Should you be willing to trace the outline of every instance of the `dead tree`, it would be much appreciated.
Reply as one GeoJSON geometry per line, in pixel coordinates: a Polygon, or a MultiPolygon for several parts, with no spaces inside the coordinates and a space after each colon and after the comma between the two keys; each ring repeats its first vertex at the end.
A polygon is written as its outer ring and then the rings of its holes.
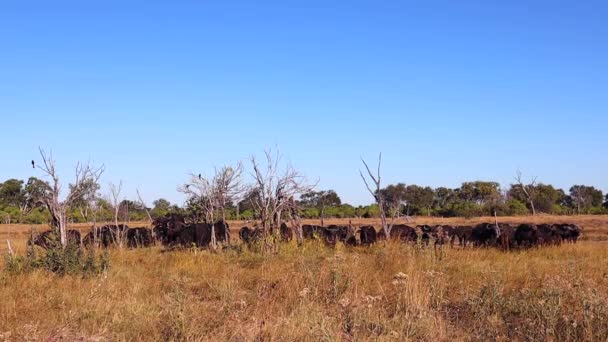
{"type": "Polygon", "coordinates": [[[138,198],[139,204],[144,210],[147,216],[150,223],[151,225],[153,221],[149,210],[147,206],[140,193],[139,189],[136,189],[136,193],[138,198]]]}
{"type": "Polygon", "coordinates": [[[525,185],[522,180],[522,174],[520,170],[517,170],[516,174],[515,179],[517,183],[520,187],[527,200],[530,205],[532,212],[533,215],[536,215],[536,212],[534,202],[534,194],[537,177],[533,177],[531,182],[529,185],[525,185]]]}
{"type": "Polygon", "coordinates": [[[280,227],[282,212],[289,208],[290,199],[297,197],[314,189],[315,185],[309,185],[305,177],[304,177],[290,165],[283,168],[280,166],[281,157],[278,152],[274,154],[269,151],[265,152],[266,161],[265,165],[261,165],[254,156],[250,157],[253,168],[254,183],[251,187],[250,191],[254,191],[258,194],[253,202],[260,216],[262,229],[265,236],[272,233],[280,227]]]}
{"type": "MultiPolygon", "coordinates": [[[[224,166],[220,169],[215,169],[215,174],[213,178],[208,178],[200,174],[190,173],[190,181],[182,186],[179,190],[189,196],[191,200],[197,201],[204,213],[205,221],[211,226],[211,240],[210,245],[212,250],[217,251],[217,240],[215,232],[215,222],[218,217],[225,221],[226,218],[225,213],[227,205],[238,198],[243,190],[240,184],[240,177],[242,170],[240,163],[237,167],[224,166]]],[[[226,242],[229,243],[229,233],[226,229],[226,242]]]]}
{"type": "Polygon", "coordinates": [[[302,224],[297,203],[292,196],[289,201],[289,205],[288,210],[289,216],[291,223],[292,228],[295,233],[298,246],[301,246],[303,243],[303,235],[302,224]]]}
{"type": "Polygon", "coordinates": [[[378,159],[378,164],[376,174],[372,173],[368,165],[363,158],[361,158],[362,162],[366,169],[368,175],[371,181],[373,182],[375,189],[372,189],[369,184],[368,181],[361,170],[359,170],[360,175],[367,189],[374,198],[379,208],[382,228],[386,237],[390,237],[390,232],[394,224],[396,215],[398,212],[398,210],[394,212],[391,216],[391,223],[388,222],[386,213],[388,208],[387,208],[385,199],[381,191],[381,152],[378,159]]]}
{"type": "MultiPolygon", "coordinates": [[[[241,183],[242,164],[238,163],[236,167],[225,166],[218,170],[216,168],[216,174],[214,179],[216,203],[221,215],[221,219],[226,223],[226,209],[231,203],[238,202],[238,200],[243,193],[244,189],[241,183]]],[[[228,245],[230,245],[230,235],[227,228],[225,231],[225,240],[228,245]]]]}
{"type": "Polygon", "coordinates": [[[90,186],[98,184],[99,179],[104,171],[104,167],[95,168],[87,163],[83,164],[79,163],[75,166],[75,179],[73,184],[71,184],[69,192],[65,198],[61,199],[61,185],[54,160],[51,153],[47,155],[43,149],[39,148],[40,153],[43,161],[42,165],[37,166],[46,176],[50,178],[50,182],[48,190],[41,194],[41,199],[51,215],[51,226],[59,235],[61,244],[65,247],[67,244],[67,212],[74,202],[82,198],[85,194],[90,192],[90,186]]]}
{"type": "Polygon", "coordinates": [[[114,183],[109,183],[110,193],[108,198],[113,210],[113,214],[114,224],[116,228],[113,238],[120,249],[123,247],[123,243],[125,239],[126,230],[119,229],[118,219],[120,210],[120,203],[121,205],[120,197],[122,190],[122,181],[120,181],[117,187],[114,183]]]}

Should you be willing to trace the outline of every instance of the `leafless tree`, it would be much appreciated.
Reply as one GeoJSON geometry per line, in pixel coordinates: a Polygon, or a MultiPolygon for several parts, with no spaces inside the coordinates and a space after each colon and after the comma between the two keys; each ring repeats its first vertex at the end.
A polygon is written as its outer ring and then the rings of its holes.
{"type": "MultiPolygon", "coordinates": [[[[98,191],[100,187],[98,183],[93,180],[89,180],[82,185],[86,190],[79,199],[75,201],[73,205],[77,207],[81,215],[85,222],[89,222],[89,212],[91,208],[91,204],[97,200],[98,196],[98,191]]],[[[71,191],[74,185],[70,185],[70,191],[71,191]]]]}
{"type": "MultiPolygon", "coordinates": [[[[239,162],[236,167],[225,166],[218,170],[216,169],[214,181],[215,185],[215,191],[216,203],[221,215],[221,219],[226,223],[226,210],[227,206],[238,201],[240,197],[244,192],[244,188],[241,183],[241,177],[243,168],[241,163],[239,162]]],[[[230,244],[230,236],[227,228],[225,231],[225,240],[229,246],[230,244]]]]}
{"type": "Polygon", "coordinates": [[[379,208],[381,220],[382,228],[386,236],[389,237],[393,226],[395,222],[396,215],[398,214],[398,210],[393,210],[390,223],[388,222],[387,215],[387,208],[384,197],[381,190],[381,163],[382,155],[380,152],[378,159],[378,163],[376,173],[373,173],[363,158],[361,158],[362,162],[366,169],[368,177],[373,182],[374,190],[370,185],[367,179],[361,170],[359,170],[360,175],[367,189],[374,198],[379,208]]]}
{"type": "Polygon", "coordinates": [[[521,189],[527,200],[530,205],[533,215],[536,215],[536,211],[534,203],[534,194],[536,183],[537,177],[533,177],[529,185],[525,185],[522,180],[522,172],[518,169],[514,178],[521,189]]]}
{"type": "Polygon", "coordinates": [[[119,181],[118,185],[111,183],[109,185],[110,192],[108,197],[108,201],[113,208],[113,212],[114,224],[116,227],[114,237],[115,241],[120,249],[123,247],[126,231],[123,232],[123,230],[118,228],[119,223],[119,219],[120,205],[121,201],[120,198],[122,190],[122,181],[119,181]]]}
{"type": "Polygon", "coordinates": [[[288,165],[282,168],[280,163],[281,157],[278,152],[273,153],[269,150],[265,152],[266,161],[264,165],[259,163],[253,155],[250,159],[253,167],[253,173],[254,183],[249,191],[256,191],[258,195],[255,199],[254,204],[260,216],[262,228],[265,236],[274,232],[274,230],[280,226],[282,212],[290,207],[290,201],[294,198],[299,196],[314,189],[315,185],[310,185],[304,176],[290,165],[288,165]]]}
{"type": "Polygon", "coordinates": [[[297,204],[297,203],[293,197],[289,199],[288,208],[288,213],[291,223],[291,225],[295,232],[297,244],[300,246],[303,242],[303,234],[301,218],[297,204]]]}
{"type": "Polygon", "coordinates": [[[146,213],[147,216],[150,223],[151,224],[153,220],[152,219],[150,212],[147,206],[140,193],[139,189],[136,189],[136,193],[138,198],[139,205],[143,208],[146,213]]]}
{"type": "Polygon", "coordinates": [[[90,192],[90,188],[93,184],[97,185],[104,170],[103,166],[97,168],[93,167],[88,163],[78,163],[75,167],[75,178],[70,187],[70,191],[65,198],[61,199],[61,184],[52,153],[47,154],[42,148],[38,148],[43,161],[42,165],[38,164],[37,166],[46,176],[50,178],[50,185],[49,190],[42,194],[42,201],[49,211],[51,216],[51,226],[59,233],[61,245],[65,247],[67,244],[67,212],[73,203],[82,198],[86,193],[90,192]]]}
{"type": "Polygon", "coordinates": [[[187,195],[199,204],[204,213],[205,221],[211,225],[211,238],[210,245],[212,250],[217,251],[217,242],[214,222],[216,205],[216,201],[214,197],[215,193],[215,186],[213,177],[210,179],[201,175],[196,175],[191,173],[189,182],[182,186],[179,190],[187,195]]]}
{"type": "MultiPolygon", "coordinates": [[[[225,223],[226,219],[226,209],[228,204],[238,199],[243,190],[241,183],[242,164],[237,164],[237,167],[227,166],[215,170],[215,175],[211,179],[201,174],[190,174],[190,181],[181,187],[179,190],[187,195],[193,200],[200,205],[204,213],[205,220],[211,227],[211,247],[213,251],[217,250],[217,241],[215,231],[215,223],[217,219],[222,219],[225,223]]],[[[229,233],[226,229],[226,242],[229,243],[229,233]]]]}

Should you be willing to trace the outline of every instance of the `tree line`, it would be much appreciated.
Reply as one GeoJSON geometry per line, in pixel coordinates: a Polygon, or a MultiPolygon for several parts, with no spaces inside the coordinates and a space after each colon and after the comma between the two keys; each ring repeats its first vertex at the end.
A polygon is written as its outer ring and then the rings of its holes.
{"type": "MultiPolygon", "coordinates": [[[[608,214],[608,194],[604,195],[600,189],[585,185],[574,185],[566,191],[544,183],[524,184],[516,182],[503,189],[498,182],[484,181],[463,182],[458,188],[420,186],[400,183],[388,185],[380,190],[388,211],[399,216],[433,216],[446,217],[507,216],[529,215],[535,213],[542,213],[558,215],[591,214],[608,214]]],[[[153,201],[151,206],[147,206],[140,200],[121,199],[116,204],[111,198],[98,195],[99,185],[95,184],[89,191],[94,198],[82,198],[75,201],[68,210],[67,217],[70,222],[107,222],[115,220],[116,216],[121,222],[140,221],[162,217],[169,213],[178,213],[188,216],[203,215],[199,197],[192,197],[183,205],[173,204],[162,198],[153,201]]],[[[50,222],[51,216],[41,198],[49,186],[48,182],[32,176],[27,181],[18,179],[8,179],[0,184],[0,219],[2,223],[14,223],[37,224],[50,222]]],[[[377,204],[355,206],[344,202],[334,190],[312,190],[301,194],[296,202],[302,218],[310,219],[341,218],[380,218],[380,210],[377,204]]],[[[224,216],[228,219],[254,220],[259,218],[258,194],[254,190],[246,192],[240,199],[226,203],[224,216]]]]}

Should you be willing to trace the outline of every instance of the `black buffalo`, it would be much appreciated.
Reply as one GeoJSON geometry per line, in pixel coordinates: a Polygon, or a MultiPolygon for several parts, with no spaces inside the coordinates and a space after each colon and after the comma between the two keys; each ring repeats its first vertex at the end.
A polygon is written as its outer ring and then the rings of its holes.
{"type": "Polygon", "coordinates": [[[280,233],[281,241],[285,242],[289,242],[292,240],[293,236],[293,230],[289,227],[288,227],[286,223],[282,222],[280,226],[280,233]]]}
{"type": "Polygon", "coordinates": [[[242,241],[247,244],[251,244],[256,242],[260,240],[263,236],[263,231],[257,228],[253,229],[246,226],[247,227],[242,227],[239,231],[239,236],[242,241]]]}
{"type": "Polygon", "coordinates": [[[500,229],[497,224],[489,223],[482,223],[475,226],[472,230],[470,239],[475,246],[493,246],[497,245],[500,237],[501,233],[500,229]]]}
{"type": "Polygon", "coordinates": [[[524,247],[531,247],[537,245],[539,241],[539,237],[538,230],[537,226],[533,224],[520,224],[515,230],[513,237],[513,241],[516,246],[521,248],[524,247]]]}
{"type": "Polygon", "coordinates": [[[152,235],[152,231],[150,229],[143,227],[136,227],[134,228],[129,228],[126,233],[127,246],[130,248],[146,247],[150,247],[154,244],[154,240],[152,235]]]}
{"type": "Polygon", "coordinates": [[[501,232],[499,240],[499,244],[502,249],[504,250],[508,250],[513,247],[515,230],[516,228],[513,226],[509,224],[503,223],[499,223],[499,228],[501,232]]]}
{"type": "Polygon", "coordinates": [[[415,227],[415,229],[420,238],[421,243],[428,246],[428,245],[433,234],[435,230],[435,227],[428,225],[420,225],[415,227]]]}
{"type": "Polygon", "coordinates": [[[377,233],[374,227],[372,226],[363,226],[359,228],[359,233],[360,241],[361,245],[368,246],[373,244],[376,243],[377,239],[377,233]]]}
{"type": "Polygon", "coordinates": [[[113,245],[119,244],[121,238],[124,239],[126,235],[126,231],[129,229],[127,225],[120,224],[118,225],[105,225],[101,227],[93,227],[89,233],[83,238],[83,244],[86,246],[95,246],[100,247],[107,248],[113,245]]]}
{"type": "Polygon", "coordinates": [[[558,235],[559,234],[563,242],[576,243],[582,234],[582,228],[575,224],[554,224],[554,228],[558,235]]]}
{"type": "Polygon", "coordinates": [[[212,225],[208,223],[197,223],[187,224],[183,216],[174,214],[170,214],[153,222],[155,226],[153,230],[155,235],[164,245],[171,246],[178,246],[189,247],[191,246],[206,247],[211,243],[212,229],[215,233],[216,242],[229,242],[229,226],[225,221],[221,220],[217,221],[212,225]]]}
{"type": "MultiPolygon", "coordinates": [[[[27,242],[27,245],[32,246],[37,246],[46,249],[50,249],[55,248],[61,246],[61,243],[59,233],[53,230],[48,230],[50,231],[45,231],[37,235],[30,237],[27,242]]],[[[74,246],[80,246],[81,242],[81,235],[79,231],[71,229],[66,231],[67,240],[67,244],[74,246]]]]}
{"type": "Polygon", "coordinates": [[[555,229],[555,225],[549,224],[537,224],[538,242],[539,244],[548,245],[559,245],[562,241],[562,237],[559,232],[555,229]]]}
{"type": "Polygon", "coordinates": [[[470,241],[471,243],[471,237],[473,229],[473,227],[471,226],[455,226],[453,232],[455,236],[456,236],[459,241],[459,245],[465,248],[470,241]]]}
{"type": "Polygon", "coordinates": [[[319,237],[324,235],[324,232],[325,228],[320,226],[312,225],[303,225],[302,227],[303,237],[304,239],[313,240],[317,239],[319,237]]]}
{"type": "MultiPolygon", "coordinates": [[[[418,239],[418,234],[415,228],[406,225],[398,224],[394,225],[390,231],[390,240],[398,240],[402,242],[416,242],[418,239]]],[[[386,239],[386,237],[383,229],[382,228],[378,234],[378,239],[386,239]]]]}

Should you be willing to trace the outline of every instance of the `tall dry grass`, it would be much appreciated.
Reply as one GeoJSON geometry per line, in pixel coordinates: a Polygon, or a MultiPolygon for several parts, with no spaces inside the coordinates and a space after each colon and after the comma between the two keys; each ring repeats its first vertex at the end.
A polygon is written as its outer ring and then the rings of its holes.
{"type": "Polygon", "coordinates": [[[0,340],[225,340],[244,341],[265,340],[290,341],[347,340],[503,340],[606,341],[608,337],[608,247],[603,243],[587,241],[577,244],[506,253],[492,249],[437,249],[397,244],[348,249],[340,245],[334,251],[314,242],[299,248],[294,244],[282,245],[274,255],[260,255],[246,250],[233,250],[217,254],[195,249],[165,252],[159,247],[137,250],[114,250],[110,252],[111,268],[100,277],[86,278],[74,276],[58,277],[42,271],[14,275],[0,270],[0,340]]]}

